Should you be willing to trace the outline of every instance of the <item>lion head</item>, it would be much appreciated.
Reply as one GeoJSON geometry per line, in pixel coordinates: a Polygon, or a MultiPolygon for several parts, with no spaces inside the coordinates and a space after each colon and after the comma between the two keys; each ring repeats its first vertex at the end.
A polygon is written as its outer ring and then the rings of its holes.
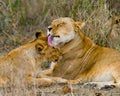
{"type": "Polygon", "coordinates": [[[77,25],[80,29],[81,28],[86,24],[82,22],[76,22],[72,19],[67,17],[63,18],[60,18],[55,20],[54,19],[50,26],[48,26],[48,32],[47,30],[48,40],[48,44],[51,46],[57,46],[57,45],[66,43],[70,41],[75,38],[75,28],[77,25]]]}
{"type": "Polygon", "coordinates": [[[55,62],[59,60],[61,58],[62,54],[59,49],[59,48],[52,47],[48,45],[47,40],[48,39],[46,35],[43,34],[45,33],[40,30],[38,32],[38,29],[35,35],[37,40],[35,46],[37,53],[40,54],[40,57],[44,58],[44,57],[48,60],[55,62]]]}

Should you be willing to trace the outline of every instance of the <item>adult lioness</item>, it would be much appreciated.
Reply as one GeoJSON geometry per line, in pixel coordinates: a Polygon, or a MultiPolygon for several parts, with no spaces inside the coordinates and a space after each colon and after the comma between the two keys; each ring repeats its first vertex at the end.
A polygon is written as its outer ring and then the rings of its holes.
{"type": "Polygon", "coordinates": [[[119,85],[120,83],[120,52],[116,50],[99,46],[95,44],[86,36],[82,33],[80,29],[84,24],[85,23],[79,22],[75,22],[73,19],[69,18],[65,17],[67,18],[61,18],[54,20],[48,28],[47,35],[48,33],[48,44],[51,46],[59,46],[63,54],[63,59],[60,60],[51,75],[54,76],[58,76],[69,80],[69,82],[75,84],[81,82],[95,82],[101,85],[102,86],[101,84],[105,85],[110,84],[119,85]]]}
{"type": "Polygon", "coordinates": [[[54,68],[54,67],[54,63],[51,62],[53,65],[51,65],[50,69],[46,70],[42,70],[42,68],[40,68],[40,64],[45,61],[48,60],[50,60],[54,62],[60,58],[61,54],[59,50],[52,47],[49,47],[47,43],[47,37],[45,36],[40,32],[36,32],[36,39],[32,41],[28,42],[28,43],[13,50],[7,55],[0,58],[0,86],[6,85],[6,84],[10,82],[11,83],[15,85],[18,83],[21,83],[18,81],[22,81],[31,84],[29,83],[35,82],[37,84],[43,84],[48,85],[53,82],[52,80],[48,78],[44,78],[42,77],[46,77],[47,74],[51,73],[54,68]],[[37,75],[40,75],[42,78],[37,78],[37,75]]]}

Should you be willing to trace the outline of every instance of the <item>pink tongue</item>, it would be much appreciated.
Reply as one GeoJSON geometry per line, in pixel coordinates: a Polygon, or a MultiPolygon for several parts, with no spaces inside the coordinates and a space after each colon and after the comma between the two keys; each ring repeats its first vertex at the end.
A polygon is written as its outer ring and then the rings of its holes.
{"type": "Polygon", "coordinates": [[[53,36],[51,35],[49,36],[48,37],[48,44],[51,46],[55,46],[52,44],[53,36]]]}

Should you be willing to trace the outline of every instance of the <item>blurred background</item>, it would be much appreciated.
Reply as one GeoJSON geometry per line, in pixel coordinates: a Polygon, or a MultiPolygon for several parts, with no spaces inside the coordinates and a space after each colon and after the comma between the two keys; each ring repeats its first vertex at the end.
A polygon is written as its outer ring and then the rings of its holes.
{"type": "Polygon", "coordinates": [[[74,19],[74,20],[86,22],[86,26],[82,29],[83,32],[93,40],[96,44],[113,48],[120,50],[120,0],[0,0],[0,55],[8,53],[11,50],[21,45],[34,38],[34,33],[36,29],[40,29],[44,31],[46,31],[48,26],[51,22],[53,20],[60,17],[70,17],[74,19]]]}

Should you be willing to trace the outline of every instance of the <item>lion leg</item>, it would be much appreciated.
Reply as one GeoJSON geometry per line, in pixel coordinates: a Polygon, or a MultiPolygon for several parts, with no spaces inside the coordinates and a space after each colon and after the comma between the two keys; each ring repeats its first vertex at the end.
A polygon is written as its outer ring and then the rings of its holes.
{"type": "Polygon", "coordinates": [[[120,87],[120,83],[115,83],[114,81],[104,82],[90,82],[84,83],[86,82],[81,79],[77,79],[75,80],[68,80],[69,85],[70,84],[74,84],[72,85],[77,84],[83,84],[84,87],[93,87],[91,88],[95,87],[99,89],[112,89],[116,87],[120,87]]]}
{"type": "Polygon", "coordinates": [[[68,83],[68,80],[60,77],[47,77],[53,80],[51,81],[55,81],[53,82],[61,84],[62,82],[62,84],[65,83],[63,84],[68,83]]]}
{"type": "Polygon", "coordinates": [[[85,79],[84,82],[82,78],[77,78],[79,79],[69,80],[68,81],[69,84],[74,84],[72,85],[77,84],[81,84],[85,82],[85,79]]]}
{"type": "MultiPolygon", "coordinates": [[[[116,87],[120,88],[120,68],[117,67],[117,69],[116,67],[114,71],[113,69],[113,74],[112,75],[114,76],[112,76],[114,80],[115,84],[116,87]]],[[[119,65],[119,67],[120,67],[120,66],[119,65]]]]}
{"type": "Polygon", "coordinates": [[[29,85],[27,86],[34,86],[35,85],[40,87],[49,86],[53,84],[55,82],[51,81],[53,80],[45,77],[46,78],[38,78],[28,77],[25,82],[27,82],[25,83],[29,85]]]}
{"type": "Polygon", "coordinates": [[[67,80],[60,77],[51,77],[37,78],[36,78],[31,77],[27,78],[27,84],[31,86],[34,85],[36,85],[40,87],[47,86],[49,86],[53,84],[59,83],[62,84],[60,83],[64,84],[62,83],[67,83],[67,80]]]}

